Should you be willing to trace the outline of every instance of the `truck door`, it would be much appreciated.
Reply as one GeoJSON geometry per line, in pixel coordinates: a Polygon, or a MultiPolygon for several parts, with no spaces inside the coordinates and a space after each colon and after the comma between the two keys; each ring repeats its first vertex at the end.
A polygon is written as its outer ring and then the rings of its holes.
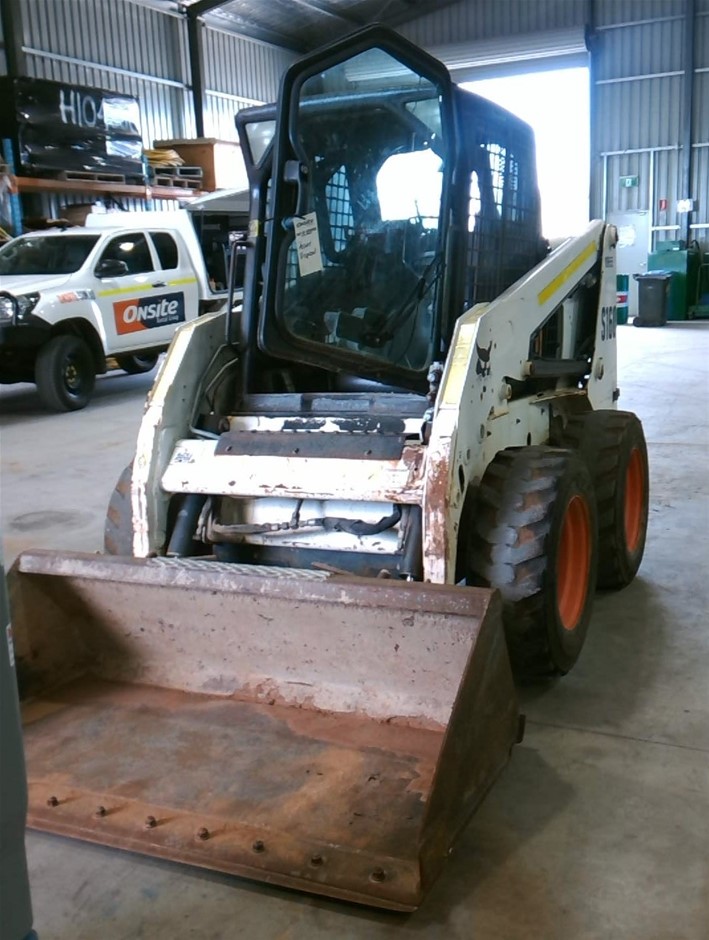
{"type": "Polygon", "coordinates": [[[149,234],[154,250],[159,276],[155,283],[162,286],[182,304],[184,311],[184,320],[188,321],[197,317],[199,313],[199,284],[195,269],[183,240],[177,233],[151,230],[149,234]]]}
{"type": "Polygon", "coordinates": [[[164,271],[160,268],[156,252],[145,233],[127,231],[111,238],[101,252],[94,268],[96,298],[105,327],[109,354],[168,345],[176,328],[186,319],[184,292],[177,287],[169,287],[164,271]]]}

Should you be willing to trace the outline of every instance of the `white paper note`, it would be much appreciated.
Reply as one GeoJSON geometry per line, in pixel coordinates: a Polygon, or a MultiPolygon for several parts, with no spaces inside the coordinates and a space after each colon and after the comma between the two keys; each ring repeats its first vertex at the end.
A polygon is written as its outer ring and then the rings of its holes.
{"type": "Polygon", "coordinates": [[[295,219],[294,227],[300,275],[304,277],[323,270],[322,256],[317,221],[316,213],[312,212],[295,219]]]}

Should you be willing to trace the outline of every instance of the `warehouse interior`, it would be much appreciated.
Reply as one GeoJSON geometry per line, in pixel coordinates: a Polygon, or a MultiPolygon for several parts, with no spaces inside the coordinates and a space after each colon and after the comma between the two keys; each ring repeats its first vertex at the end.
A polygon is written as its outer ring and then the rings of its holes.
{"type": "MultiPolygon", "coordinates": [[[[709,605],[709,484],[706,472],[709,438],[709,0],[100,0],[0,0],[0,79],[33,78],[110,91],[138,99],[141,147],[205,143],[212,159],[220,149],[226,157],[212,181],[157,177],[144,160],[144,180],[60,176],[39,179],[16,165],[11,146],[0,157],[0,227],[16,234],[40,220],[67,219],[76,208],[173,211],[210,190],[247,187],[234,118],[237,112],[276,101],[283,74],[304,55],[373,23],[384,24],[443,62],[457,85],[523,75],[588,70],[588,159],[566,171],[557,196],[563,205],[572,178],[591,219],[603,219],[617,227],[618,372],[619,408],[636,413],[644,427],[649,453],[650,501],[646,552],[636,579],[619,591],[598,591],[585,650],[569,676],[520,684],[517,693],[527,727],[508,764],[451,849],[450,857],[418,910],[403,914],[188,865],[30,829],[26,840],[34,925],[40,940],[203,938],[418,937],[701,940],[709,934],[709,639],[706,622],[709,605]],[[659,329],[639,329],[644,273],[672,271],[659,329]]],[[[105,513],[116,481],[135,453],[136,438],[154,376],[109,371],[99,377],[89,407],[64,414],[46,414],[31,383],[0,385],[0,527],[6,569],[29,548],[96,553],[103,549],[105,513]]],[[[568,99],[556,112],[558,177],[579,150],[569,136],[568,99]]],[[[219,778],[225,771],[218,763],[199,772],[219,778]]],[[[104,734],[119,740],[119,730],[108,725],[104,734]]]]}

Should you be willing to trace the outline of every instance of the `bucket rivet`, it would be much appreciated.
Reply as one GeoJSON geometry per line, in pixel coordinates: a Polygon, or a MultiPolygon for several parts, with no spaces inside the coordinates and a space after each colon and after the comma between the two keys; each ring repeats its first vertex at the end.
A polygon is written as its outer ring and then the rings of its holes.
{"type": "Polygon", "coordinates": [[[107,811],[105,807],[103,806],[98,806],[94,814],[97,817],[103,817],[107,815],[107,811]]]}
{"type": "Polygon", "coordinates": [[[321,855],[315,854],[310,858],[310,863],[313,867],[317,867],[323,865],[323,859],[321,855]]]}
{"type": "Polygon", "coordinates": [[[265,848],[263,841],[259,840],[255,840],[252,845],[252,850],[257,853],[264,852],[265,848]]]}
{"type": "Polygon", "coordinates": [[[144,827],[147,829],[151,829],[157,827],[157,821],[155,817],[150,815],[145,818],[144,827]]]}
{"type": "Polygon", "coordinates": [[[210,835],[209,831],[206,827],[201,827],[197,832],[197,838],[201,840],[205,840],[209,839],[210,835]]]}
{"type": "Polygon", "coordinates": [[[381,883],[386,879],[386,874],[383,869],[378,867],[373,870],[370,875],[370,880],[374,882],[381,883]]]}
{"type": "Polygon", "coordinates": [[[59,805],[59,801],[57,797],[53,795],[48,798],[46,802],[48,807],[55,807],[59,805]]]}

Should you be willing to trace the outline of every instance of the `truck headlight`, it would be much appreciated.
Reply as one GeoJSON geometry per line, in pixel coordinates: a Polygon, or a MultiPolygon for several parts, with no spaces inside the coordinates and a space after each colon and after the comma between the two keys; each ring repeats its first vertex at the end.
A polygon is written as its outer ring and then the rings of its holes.
{"type": "Polygon", "coordinates": [[[7,294],[0,294],[0,321],[7,321],[13,318],[15,310],[15,303],[12,297],[7,294]]]}
{"type": "Polygon", "coordinates": [[[21,322],[29,314],[30,314],[38,302],[40,297],[39,293],[35,293],[13,296],[7,293],[0,293],[0,321],[8,321],[14,318],[17,322],[21,322]]]}

